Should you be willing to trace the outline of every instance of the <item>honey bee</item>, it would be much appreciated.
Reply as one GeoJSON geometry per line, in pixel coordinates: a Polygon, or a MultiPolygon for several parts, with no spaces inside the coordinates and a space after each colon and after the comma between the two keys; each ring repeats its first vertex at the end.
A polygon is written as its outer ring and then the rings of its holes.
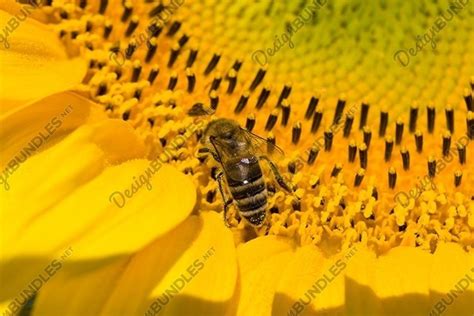
{"type": "Polygon", "coordinates": [[[269,165],[279,186],[289,193],[293,191],[285,181],[274,162],[268,156],[267,152],[272,152],[272,155],[283,155],[282,150],[266,140],[241,127],[235,120],[220,118],[209,122],[200,141],[203,146],[198,152],[203,153],[210,153],[216,161],[220,164],[221,168],[217,173],[216,178],[218,182],[219,190],[224,202],[224,222],[229,227],[227,212],[230,205],[235,201],[240,215],[252,225],[258,227],[262,226],[266,216],[267,200],[267,188],[260,164],[261,160],[266,161],[269,165]],[[224,192],[223,177],[227,185],[228,190],[233,198],[227,198],[224,192]]]}

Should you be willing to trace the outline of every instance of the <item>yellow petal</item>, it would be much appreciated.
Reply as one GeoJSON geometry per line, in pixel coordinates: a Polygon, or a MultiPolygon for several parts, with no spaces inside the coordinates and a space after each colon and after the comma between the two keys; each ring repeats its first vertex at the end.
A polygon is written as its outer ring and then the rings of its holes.
{"type": "Polygon", "coordinates": [[[234,293],[237,275],[236,255],[231,232],[223,224],[221,216],[215,213],[203,213],[200,217],[192,216],[173,230],[152,243],[134,256],[93,271],[84,271],[83,265],[79,263],[67,264],[58,276],[47,283],[42,289],[35,305],[34,315],[51,315],[59,312],[63,315],[145,315],[223,315],[234,293]]]}
{"type": "Polygon", "coordinates": [[[281,272],[288,264],[291,261],[293,246],[289,241],[272,236],[267,236],[258,238],[241,245],[238,249],[238,254],[240,273],[240,283],[241,291],[238,300],[237,315],[271,315],[273,302],[281,272]]]}
{"type": "Polygon", "coordinates": [[[22,3],[21,4],[14,0],[3,0],[0,4],[0,10],[6,11],[12,15],[19,15],[21,19],[25,15],[21,12],[25,10],[29,13],[28,18],[37,20],[43,22],[47,22],[47,16],[43,10],[35,8],[36,9],[31,9],[34,7],[30,4],[22,3]]]}
{"type": "Polygon", "coordinates": [[[3,145],[0,149],[0,165],[3,172],[6,165],[8,165],[15,156],[20,155],[21,151],[27,148],[29,153],[34,154],[43,150],[53,145],[63,138],[78,127],[85,124],[103,120],[106,116],[98,105],[75,93],[67,91],[51,95],[39,100],[14,109],[14,110],[0,116],[0,141],[3,145]]]}
{"type": "MultiPolygon", "coordinates": [[[[87,61],[83,58],[71,58],[67,55],[64,47],[54,32],[48,26],[27,17],[24,21],[20,21],[13,15],[0,9],[0,24],[13,30],[5,38],[5,32],[1,32],[0,55],[0,68],[1,72],[0,81],[0,113],[4,113],[30,100],[34,100],[54,93],[72,88],[81,82],[87,70],[87,61]]],[[[18,15],[21,19],[25,14],[18,15]]]]}
{"type": "Polygon", "coordinates": [[[451,243],[440,243],[434,253],[433,264],[431,271],[430,286],[430,303],[431,311],[435,315],[443,314],[444,315],[471,315],[474,310],[474,253],[468,254],[459,244],[451,243]]]}

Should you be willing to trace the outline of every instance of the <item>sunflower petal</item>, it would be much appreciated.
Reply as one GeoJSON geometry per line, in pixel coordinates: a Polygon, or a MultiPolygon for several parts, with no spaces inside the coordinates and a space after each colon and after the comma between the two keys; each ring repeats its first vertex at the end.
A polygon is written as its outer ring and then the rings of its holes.
{"type": "Polygon", "coordinates": [[[2,46],[0,50],[0,68],[2,72],[0,79],[0,113],[4,113],[29,101],[72,88],[81,82],[87,70],[87,61],[82,58],[69,58],[57,35],[47,26],[34,20],[27,18],[23,21],[18,21],[17,17],[0,9],[0,25],[6,25],[11,32],[1,32],[2,46]],[[10,24],[18,25],[13,29],[10,24]],[[17,24],[10,22],[14,20],[17,24]]]}
{"type": "Polygon", "coordinates": [[[174,315],[222,315],[227,308],[234,293],[237,275],[236,255],[231,232],[224,227],[221,217],[214,213],[203,213],[200,217],[192,216],[177,227],[148,246],[134,256],[92,271],[84,271],[84,265],[72,263],[65,266],[63,272],[45,285],[38,297],[33,315],[50,315],[61,311],[61,315],[79,315],[83,314],[100,315],[174,315]],[[129,294],[133,287],[133,295],[129,294]]]}

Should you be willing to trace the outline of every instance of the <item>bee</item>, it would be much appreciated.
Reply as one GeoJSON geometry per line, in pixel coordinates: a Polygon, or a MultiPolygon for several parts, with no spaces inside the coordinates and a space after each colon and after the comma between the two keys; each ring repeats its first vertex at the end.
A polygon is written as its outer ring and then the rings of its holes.
{"type": "Polygon", "coordinates": [[[227,219],[227,210],[234,200],[240,213],[252,226],[261,227],[266,217],[267,199],[268,195],[266,185],[261,166],[259,161],[264,161],[268,163],[279,186],[288,192],[293,192],[285,181],[274,162],[268,156],[267,151],[279,155],[283,154],[281,149],[264,139],[241,127],[235,120],[221,118],[210,121],[204,131],[201,140],[203,147],[198,152],[203,153],[210,153],[221,166],[216,175],[220,193],[224,202],[224,222],[229,227],[227,219]],[[224,192],[224,177],[232,198],[227,198],[224,192]]]}

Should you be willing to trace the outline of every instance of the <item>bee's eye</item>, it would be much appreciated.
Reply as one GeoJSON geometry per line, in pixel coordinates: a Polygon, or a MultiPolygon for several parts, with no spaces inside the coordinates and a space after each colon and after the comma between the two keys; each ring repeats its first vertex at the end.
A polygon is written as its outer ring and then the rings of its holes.
{"type": "Polygon", "coordinates": [[[226,132],[222,134],[222,138],[227,139],[231,139],[232,137],[232,133],[229,131],[226,132]]]}

